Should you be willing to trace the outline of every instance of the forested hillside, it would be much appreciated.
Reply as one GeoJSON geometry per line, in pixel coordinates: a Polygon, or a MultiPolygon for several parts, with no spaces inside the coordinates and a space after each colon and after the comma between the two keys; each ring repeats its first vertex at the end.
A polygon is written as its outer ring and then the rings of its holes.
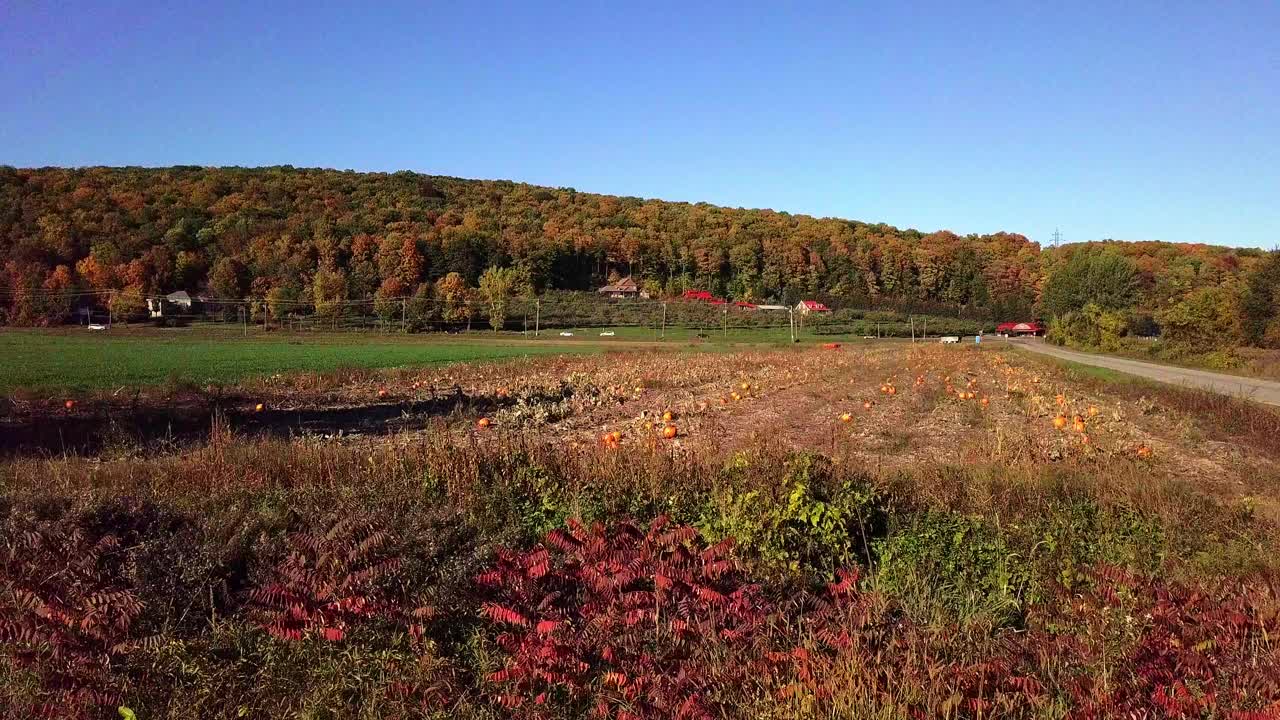
{"type": "MultiPolygon", "coordinates": [[[[387,174],[292,168],[146,168],[24,169],[0,167],[0,304],[10,325],[58,322],[70,306],[48,299],[70,291],[121,291],[131,297],[183,289],[222,298],[323,303],[408,296],[427,298],[474,289],[489,267],[518,267],[534,289],[592,289],[614,275],[633,275],[658,296],[698,287],[733,299],[789,302],[813,296],[837,307],[886,307],[1009,319],[1077,310],[1093,298],[1088,283],[1051,297],[1050,308],[1040,306],[1047,280],[1079,274],[1088,257],[1120,258],[1123,288],[1103,307],[1130,312],[1128,327],[1158,324],[1169,308],[1187,300],[1245,305],[1251,270],[1265,253],[1203,245],[1109,242],[1045,250],[1017,233],[959,236],[946,230],[929,233],[840,219],[602,195],[502,181],[476,181],[403,172],[387,174]]],[[[1265,337],[1268,315],[1252,337],[1265,337]]]]}

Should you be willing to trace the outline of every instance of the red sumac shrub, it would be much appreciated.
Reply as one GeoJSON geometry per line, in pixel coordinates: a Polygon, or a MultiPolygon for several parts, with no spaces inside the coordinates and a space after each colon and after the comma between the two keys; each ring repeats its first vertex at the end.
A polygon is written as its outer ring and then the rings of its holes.
{"type": "Polygon", "coordinates": [[[106,534],[93,538],[71,520],[39,521],[23,517],[9,517],[4,524],[0,552],[0,653],[16,665],[33,671],[40,684],[37,707],[24,709],[40,717],[77,717],[92,713],[94,708],[119,703],[119,683],[111,670],[137,643],[130,630],[144,606],[121,578],[112,556],[120,552],[116,535],[106,534]]]}
{"type": "Polygon", "coordinates": [[[571,708],[601,717],[634,718],[721,718],[729,698],[740,698],[755,685],[753,670],[763,659],[762,644],[773,609],[755,585],[746,581],[727,541],[708,547],[693,527],[671,527],[663,517],[644,529],[630,522],[586,528],[572,521],[566,530],[552,531],[543,544],[527,552],[500,551],[494,567],[476,578],[486,597],[482,613],[501,630],[496,641],[505,654],[505,666],[488,678],[497,688],[496,700],[510,711],[525,717],[552,715],[551,706],[571,708]]]}
{"type": "Polygon", "coordinates": [[[431,608],[410,606],[386,590],[385,581],[400,566],[400,558],[390,552],[392,534],[371,524],[349,519],[328,521],[324,530],[295,532],[287,535],[288,554],[273,567],[267,580],[249,593],[251,610],[265,630],[280,639],[293,640],[314,637],[333,642],[342,640],[353,625],[366,621],[379,619],[405,623],[415,641],[423,635],[422,623],[432,615],[431,608]]]}

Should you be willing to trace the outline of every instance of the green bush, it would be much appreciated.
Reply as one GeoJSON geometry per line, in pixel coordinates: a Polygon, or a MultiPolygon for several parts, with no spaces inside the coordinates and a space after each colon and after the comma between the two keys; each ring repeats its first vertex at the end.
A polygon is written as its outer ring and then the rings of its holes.
{"type": "Polygon", "coordinates": [[[829,577],[839,568],[870,561],[870,542],[883,534],[887,516],[883,495],[864,478],[836,479],[829,461],[819,456],[801,452],[784,461],[783,475],[778,482],[749,481],[750,476],[760,473],[748,456],[738,455],[726,466],[723,481],[704,508],[698,527],[710,541],[732,536],[744,553],[768,567],[804,575],[814,574],[829,577]]]}
{"type": "Polygon", "coordinates": [[[1032,574],[1026,559],[1010,548],[1000,530],[983,519],[945,512],[927,512],[912,518],[876,546],[878,566],[874,580],[878,590],[897,599],[912,618],[919,622],[946,625],[980,621],[1002,626],[1020,622],[1024,599],[1032,574]]]}

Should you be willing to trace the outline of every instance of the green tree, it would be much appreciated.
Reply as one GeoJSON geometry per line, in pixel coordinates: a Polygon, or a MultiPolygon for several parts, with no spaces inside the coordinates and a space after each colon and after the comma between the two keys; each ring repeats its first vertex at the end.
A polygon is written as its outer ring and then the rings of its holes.
{"type": "Polygon", "coordinates": [[[1060,316],[1069,312],[1081,310],[1085,305],[1091,303],[1103,309],[1115,310],[1131,307],[1137,299],[1137,274],[1133,262],[1115,252],[1091,252],[1082,250],[1074,253],[1066,263],[1052,272],[1047,278],[1041,304],[1043,311],[1050,316],[1060,316]]]}
{"type": "Polygon", "coordinates": [[[343,312],[344,303],[347,299],[347,283],[345,274],[340,271],[322,268],[315,273],[312,282],[312,290],[315,313],[318,318],[329,321],[336,327],[337,323],[343,312]]]}
{"type": "Polygon", "coordinates": [[[509,301],[513,297],[527,296],[532,293],[532,284],[527,270],[519,267],[504,268],[492,266],[482,274],[479,281],[479,291],[487,306],[490,325],[496,331],[501,330],[505,325],[509,301]]]}
{"type": "Polygon", "coordinates": [[[113,322],[122,322],[127,325],[129,321],[141,318],[146,311],[146,306],[142,286],[132,285],[120,291],[113,292],[108,301],[108,309],[113,322]]]}
{"type": "Polygon", "coordinates": [[[1179,302],[1157,314],[1156,319],[1162,330],[1162,340],[1169,345],[1188,352],[1202,353],[1234,346],[1240,342],[1242,334],[1237,294],[1230,287],[1213,286],[1196,290],[1179,302]]]}
{"type": "Polygon", "coordinates": [[[1254,346],[1275,347],[1280,348],[1280,249],[1268,254],[1248,276],[1246,289],[1242,302],[1243,333],[1246,341],[1254,346]]]}

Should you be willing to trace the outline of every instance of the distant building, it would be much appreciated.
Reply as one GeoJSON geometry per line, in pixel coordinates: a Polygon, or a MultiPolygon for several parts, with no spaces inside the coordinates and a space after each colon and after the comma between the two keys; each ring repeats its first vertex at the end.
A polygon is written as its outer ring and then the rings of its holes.
{"type": "Polygon", "coordinates": [[[1034,321],[1028,322],[1008,322],[999,324],[996,329],[997,334],[1018,336],[1021,335],[1029,335],[1036,336],[1043,335],[1045,330],[1041,323],[1034,321]]]}
{"type": "Polygon", "coordinates": [[[192,297],[185,291],[176,291],[162,298],[150,298],[146,300],[149,316],[153,318],[159,318],[172,315],[190,315],[195,307],[192,297]]]}
{"type": "Polygon", "coordinates": [[[831,312],[830,308],[819,302],[812,300],[801,300],[795,307],[796,312],[805,315],[815,312],[819,313],[826,312],[831,312]]]}
{"type": "Polygon", "coordinates": [[[636,282],[630,277],[626,277],[621,279],[614,283],[602,287],[598,289],[597,293],[613,298],[635,298],[637,297],[647,299],[649,296],[648,292],[640,288],[636,282]]]}
{"type": "Polygon", "coordinates": [[[706,301],[710,301],[714,299],[714,297],[709,291],[701,290],[685,290],[680,298],[684,300],[706,301]]]}

